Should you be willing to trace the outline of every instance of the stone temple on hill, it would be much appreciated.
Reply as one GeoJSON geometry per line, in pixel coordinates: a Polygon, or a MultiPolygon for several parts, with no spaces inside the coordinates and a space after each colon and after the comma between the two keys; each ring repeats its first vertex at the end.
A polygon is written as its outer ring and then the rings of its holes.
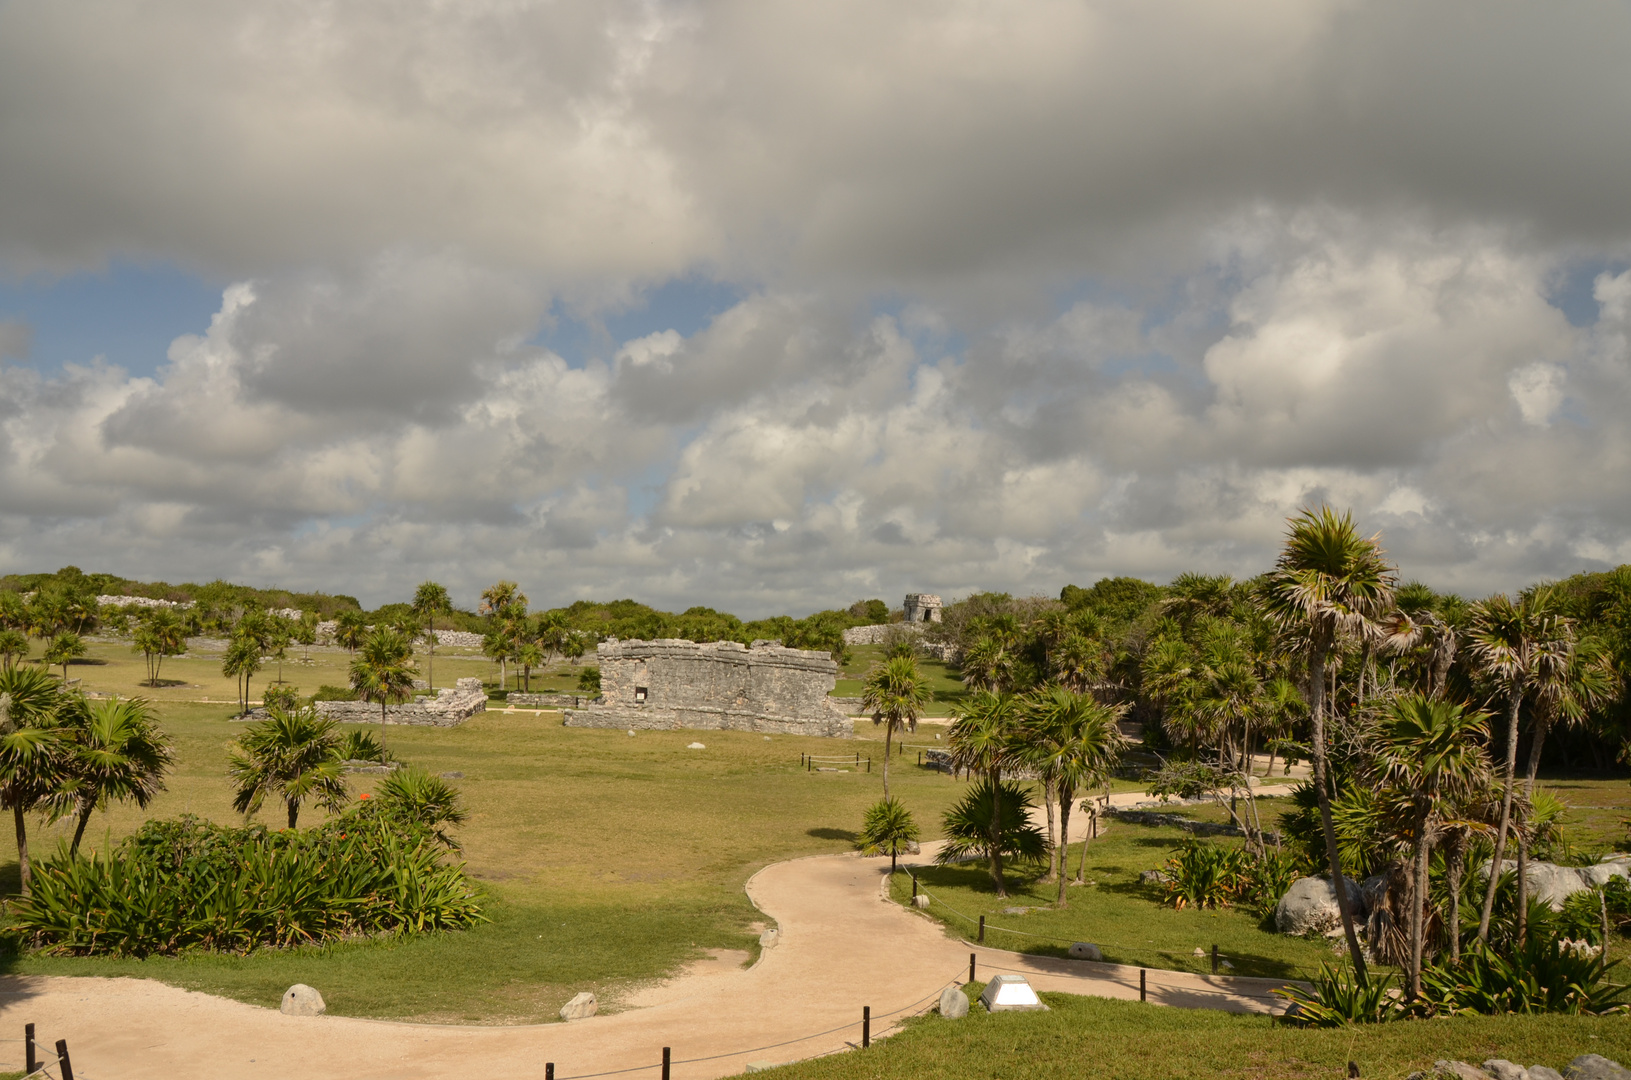
{"type": "Polygon", "coordinates": [[[680,639],[606,641],[597,647],[602,698],[585,708],[565,711],[566,726],[636,729],[705,729],[845,737],[853,735],[849,716],[830,699],[839,667],[827,652],[791,649],[772,642],[755,642],[751,648],[735,642],[697,643],[680,639]]]}

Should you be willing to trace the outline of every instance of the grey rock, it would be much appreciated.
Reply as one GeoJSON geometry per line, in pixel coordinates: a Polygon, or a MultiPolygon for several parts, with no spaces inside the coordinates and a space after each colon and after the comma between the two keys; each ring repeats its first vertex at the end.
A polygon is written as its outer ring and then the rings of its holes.
{"type": "Polygon", "coordinates": [[[559,1014],[562,1020],[570,1021],[587,1018],[596,1015],[598,1007],[595,996],[592,992],[581,992],[576,995],[562,1007],[559,1014]]]}
{"type": "Polygon", "coordinates": [[[1455,1061],[1437,1060],[1434,1065],[1434,1076],[1459,1080],[1493,1080],[1487,1072],[1480,1068],[1461,1061],[1455,1061]]]}
{"type": "Polygon", "coordinates": [[[1531,897],[1544,901],[1555,910],[1561,910],[1569,896],[1592,887],[1580,868],[1559,866],[1543,862],[1530,862],[1527,868],[1526,877],[1531,897]]]}
{"type": "Polygon", "coordinates": [[[1580,868],[1581,875],[1588,885],[1594,888],[1604,887],[1613,877],[1631,878],[1631,864],[1622,857],[1617,857],[1600,862],[1593,866],[1580,868]]]}
{"type": "MultiPolygon", "coordinates": [[[[1296,880],[1277,904],[1275,914],[1276,927],[1280,932],[1299,936],[1312,933],[1324,934],[1340,926],[1340,916],[1335,889],[1327,879],[1316,877],[1306,877],[1296,880]]],[[[1365,909],[1360,888],[1351,879],[1343,878],[1352,913],[1356,919],[1363,918],[1365,909]]]]}
{"type": "Polygon", "coordinates": [[[1616,1062],[1596,1054],[1579,1055],[1568,1064],[1562,1074],[1565,1080],[1631,1080],[1631,1071],[1624,1068],[1616,1062]]]}
{"type": "Polygon", "coordinates": [[[1169,875],[1164,871],[1153,869],[1142,871],[1139,876],[1140,884],[1151,885],[1158,885],[1165,884],[1171,880],[1169,875]]]}
{"type": "Polygon", "coordinates": [[[908,840],[906,846],[907,853],[915,855],[921,854],[921,845],[916,840],[908,840]]]}
{"type": "Polygon", "coordinates": [[[761,949],[770,949],[775,947],[779,942],[779,930],[776,928],[769,928],[762,932],[758,940],[761,949]]]}
{"type": "Polygon", "coordinates": [[[325,1014],[326,1005],[320,993],[312,987],[304,984],[295,984],[285,991],[280,1004],[280,1012],[286,1015],[297,1016],[316,1016],[325,1014]]]}
{"type": "Polygon", "coordinates": [[[1097,945],[1083,942],[1076,942],[1069,946],[1068,953],[1074,959],[1102,962],[1104,958],[1100,949],[1097,945]]]}
{"type": "Polygon", "coordinates": [[[1529,1080],[1564,1080],[1561,1073],[1547,1066],[1538,1065],[1531,1065],[1527,1071],[1529,1080]]]}
{"type": "Polygon", "coordinates": [[[912,901],[915,907],[919,909],[927,909],[930,905],[930,898],[924,894],[918,894],[912,901]]]}
{"type": "Polygon", "coordinates": [[[1524,1067],[1503,1059],[1491,1059],[1483,1062],[1482,1067],[1494,1080],[1529,1080],[1529,1073],[1524,1067]]]}
{"type": "Polygon", "coordinates": [[[446,779],[462,779],[465,775],[460,771],[448,771],[440,774],[440,777],[446,779]]]}
{"type": "Polygon", "coordinates": [[[693,742],[687,745],[687,749],[706,749],[705,744],[698,742],[693,742]]]}
{"type": "Polygon", "coordinates": [[[966,1017],[969,1011],[970,1002],[966,993],[958,987],[952,986],[943,990],[939,1000],[939,1011],[942,1016],[948,1019],[960,1019],[966,1017]]]}

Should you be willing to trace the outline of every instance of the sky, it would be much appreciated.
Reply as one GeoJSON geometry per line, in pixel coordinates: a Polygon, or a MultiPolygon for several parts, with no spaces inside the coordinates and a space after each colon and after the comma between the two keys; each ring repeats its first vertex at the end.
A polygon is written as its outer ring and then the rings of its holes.
{"type": "Polygon", "coordinates": [[[276,0],[255,4],[0,1],[0,573],[78,566],[143,579],[232,580],[398,601],[432,578],[467,606],[495,579],[517,579],[536,606],[628,596],[674,610],[701,604],[755,618],[910,592],[1047,594],[1122,573],[1164,582],[1185,569],[1250,577],[1271,565],[1290,514],[1325,501],[1352,512],[1410,578],[1474,596],[1631,561],[1631,71],[1631,7],[1470,2],[788,2],[276,0]]]}

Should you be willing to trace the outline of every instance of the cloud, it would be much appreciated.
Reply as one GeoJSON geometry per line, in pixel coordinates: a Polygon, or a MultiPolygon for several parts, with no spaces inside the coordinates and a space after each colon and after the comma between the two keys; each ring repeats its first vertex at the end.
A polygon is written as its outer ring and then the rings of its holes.
{"type": "Polygon", "coordinates": [[[26,322],[14,320],[0,320],[0,361],[9,359],[14,360],[26,359],[30,353],[33,335],[32,327],[26,322]]]}

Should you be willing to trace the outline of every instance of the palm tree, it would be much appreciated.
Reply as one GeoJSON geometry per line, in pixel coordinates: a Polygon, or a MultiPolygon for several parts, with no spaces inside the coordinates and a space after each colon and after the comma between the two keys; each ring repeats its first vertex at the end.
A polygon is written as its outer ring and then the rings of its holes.
{"type": "Polygon", "coordinates": [[[1573,623],[1555,612],[1555,592],[1543,587],[1524,594],[1516,601],[1501,593],[1474,605],[1469,640],[1474,668],[1494,683],[1506,699],[1507,716],[1502,805],[1484,903],[1480,911],[1479,940],[1487,944],[1490,921],[1512,818],[1520,711],[1533,683],[1557,683],[1568,670],[1574,643],[1573,623]]]}
{"type": "Polygon", "coordinates": [[[15,666],[19,660],[26,657],[31,649],[26,635],[18,629],[8,628],[0,629],[0,667],[9,670],[15,666]]]}
{"type": "Polygon", "coordinates": [[[68,629],[59,632],[48,641],[43,658],[46,665],[60,665],[62,669],[62,680],[65,685],[68,680],[67,668],[70,662],[86,655],[87,648],[80,635],[68,629]]]}
{"type": "Polygon", "coordinates": [[[69,854],[76,854],[92,812],[112,801],[132,802],[144,810],[164,787],[163,777],[174,758],[164,734],[157,726],[155,714],[146,701],[139,698],[121,700],[116,697],[107,701],[91,702],[79,697],[64,710],[67,781],[56,795],[56,817],[74,813],[78,818],[69,854]]]}
{"type": "Polygon", "coordinates": [[[920,832],[909,811],[897,800],[886,796],[866,810],[858,845],[864,855],[876,855],[887,851],[891,858],[891,875],[896,870],[899,851],[908,844],[917,840],[920,832]]]}
{"type": "Polygon", "coordinates": [[[185,629],[175,612],[167,608],[157,608],[143,621],[134,634],[133,650],[143,652],[148,668],[147,686],[157,687],[163,659],[167,656],[178,655],[185,650],[186,638],[185,629]]]}
{"type": "Polygon", "coordinates": [[[521,643],[514,653],[515,662],[521,668],[523,687],[524,691],[530,691],[530,673],[533,668],[542,666],[544,662],[544,652],[537,642],[529,640],[521,643]]]}
{"type": "Polygon", "coordinates": [[[1065,634],[1049,652],[1049,661],[1053,676],[1062,686],[1079,693],[1087,692],[1102,684],[1106,671],[1106,653],[1101,643],[1079,632],[1071,631],[1065,634]]]}
{"type": "Polygon", "coordinates": [[[1429,901],[1428,876],[1433,835],[1441,820],[1445,803],[1468,796],[1487,785],[1489,764],[1480,742],[1488,736],[1486,713],[1414,693],[1394,700],[1381,730],[1375,765],[1378,780],[1399,790],[1407,806],[1409,831],[1414,850],[1409,928],[1410,937],[1409,986],[1411,998],[1420,996],[1426,911],[1429,901]]]}
{"type": "Polygon", "coordinates": [[[260,646],[253,638],[234,638],[223,656],[222,674],[235,677],[238,683],[238,694],[241,712],[247,712],[250,681],[263,664],[260,646]]]}
{"type": "Polygon", "coordinates": [[[1366,968],[1355,930],[1348,891],[1343,885],[1339,850],[1331,813],[1326,751],[1326,665],[1339,633],[1367,634],[1390,605],[1397,573],[1386,561],[1378,537],[1361,538],[1348,512],[1339,517],[1326,505],[1317,511],[1305,510],[1291,521],[1287,541],[1265,588],[1265,610],[1284,632],[1305,641],[1312,736],[1310,748],[1322,829],[1343,928],[1358,981],[1366,982],[1366,968]]]}
{"type": "Polygon", "coordinates": [[[1234,581],[1227,575],[1212,576],[1189,572],[1177,576],[1168,587],[1168,597],[1160,602],[1162,612],[1173,615],[1186,629],[1198,618],[1205,616],[1217,618],[1227,615],[1232,605],[1231,591],[1234,581]]]}
{"type": "Polygon", "coordinates": [[[919,670],[915,658],[908,655],[894,657],[874,668],[865,681],[861,706],[863,713],[870,713],[875,725],[884,724],[886,742],[883,760],[883,793],[885,801],[889,800],[889,766],[893,736],[898,731],[915,732],[919,717],[933,696],[919,670]]]}
{"type": "MultiPolygon", "coordinates": [[[[1068,848],[1070,814],[1077,790],[1094,787],[1107,780],[1127,742],[1117,726],[1123,709],[1102,704],[1089,695],[1054,686],[1029,701],[1027,709],[1027,734],[1037,765],[1052,776],[1060,812],[1058,891],[1057,906],[1067,907],[1065,854],[1068,848]]],[[[1083,864],[1087,854],[1084,841],[1083,864]]]]}
{"type": "Polygon", "coordinates": [[[1013,658],[1000,640],[993,637],[985,636],[977,639],[965,649],[959,663],[959,669],[964,683],[972,690],[993,693],[1005,693],[1011,690],[1013,678],[1013,658]]]}
{"type": "MultiPolygon", "coordinates": [[[[1015,784],[1002,783],[987,775],[944,815],[942,824],[946,839],[936,857],[936,862],[945,865],[971,855],[986,856],[994,867],[1000,867],[1004,856],[1030,861],[1040,862],[1048,854],[1048,841],[1042,830],[1030,822],[1029,812],[1034,806],[1030,791],[1015,784]]],[[[1004,898],[1007,893],[997,877],[997,895],[1004,898]]]]}
{"type": "Polygon", "coordinates": [[[392,771],[381,784],[375,797],[381,809],[427,829],[442,843],[451,848],[458,847],[445,831],[446,827],[461,825],[467,816],[457,789],[419,766],[392,771]]]}
{"type": "Polygon", "coordinates": [[[334,640],[354,654],[367,635],[368,629],[366,617],[363,612],[357,609],[345,609],[338,613],[335,620],[334,640]]]}
{"type": "MultiPolygon", "coordinates": [[[[1307,712],[1307,702],[1302,692],[1291,679],[1281,676],[1269,679],[1264,685],[1263,711],[1264,721],[1264,732],[1270,751],[1265,779],[1272,775],[1279,740],[1289,738],[1294,726],[1307,712]]],[[[1287,769],[1289,773],[1289,754],[1287,769]]]]}
{"type": "Polygon", "coordinates": [[[27,897],[32,883],[25,814],[40,805],[56,791],[62,780],[62,732],[59,715],[63,698],[61,684],[41,668],[17,666],[0,673],[0,804],[13,810],[22,894],[27,897]]]}
{"type": "Polygon", "coordinates": [[[245,815],[258,812],[269,794],[284,800],[289,828],[295,828],[302,805],[310,799],[331,812],[339,810],[349,795],[343,776],[343,765],[337,754],[340,742],[337,722],[320,716],[309,706],[293,711],[273,709],[267,720],[252,724],[232,750],[227,772],[236,786],[233,806],[245,815]]]}
{"type": "Polygon", "coordinates": [[[483,637],[482,654],[500,665],[500,678],[499,687],[501,691],[507,688],[507,663],[515,648],[515,641],[512,627],[500,626],[489,630],[483,637]]]}
{"type": "Polygon", "coordinates": [[[446,587],[432,581],[425,581],[416,588],[412,603],[413,613],[426,622],[426,633],[429,652],[427,662],[427,686],[435,693],[433,670],[435,643],[435,616],[449,613],[452,608],[450,596],[446,587]]]}
{"type": "MultiPolygon", "coordinates": [[[[991,815],[986,819],[994,830],[1005,820],[1001,804],[1006,790],[1001,783],[1002,772],[1020,749],[1018,738],[1022,715],[1019,701],[1011,695],[981,691],[957,707],[954,721],[948,732],[949,753],[954,767],[984,774],[989,781],[989,797],[992,802],[991,815]]],[[[1004,845],[994,832],[988,839],[991,872],[999,898],[1007,895],[1002,870],[1004,845]]]]}
{"type": "Polygon", "coordinates": [[[365,700],[378,702],[381,706],[381,740],[383,744],[388,704],[405,701],[413,689],[413,670],[410,659],[411,647],[406,638],[392,630],[381,628],[370,633],[350,667],[350,685],[365,700]]]}
{"type": "Polygon", "coordinates": [[[501,620],[513,619],[517,613],[524,615],[528,604],[528,598],[521,592],[517,583],[505,580],[501,580],[482,592],[480,597],[482,613],[497,617],[501,620]]]}

